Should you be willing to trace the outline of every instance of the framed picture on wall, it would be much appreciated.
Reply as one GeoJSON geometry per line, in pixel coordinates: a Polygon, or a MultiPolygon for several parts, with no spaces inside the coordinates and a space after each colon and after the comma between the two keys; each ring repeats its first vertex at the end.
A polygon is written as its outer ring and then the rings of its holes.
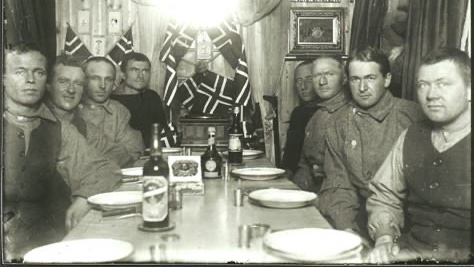
{"type": "Polygon", "coordinates": [[[311,8],[291,8],[290,13],[289,44],[289,52],[286,56],[290,58],[301,59],[312,57],[323,54],[328,54],[343,55],[345,50],[344,47],[344,8],[317,9],[311,8]]]}

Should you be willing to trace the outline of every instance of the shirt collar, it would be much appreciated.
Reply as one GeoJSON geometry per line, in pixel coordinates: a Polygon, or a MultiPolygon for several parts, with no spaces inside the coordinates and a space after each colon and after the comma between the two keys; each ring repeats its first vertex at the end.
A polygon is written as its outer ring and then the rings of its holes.
{"type": "Polygon", "coordinates": [[[349,98],[348,93],[344,90],[343,90],[337,94],[333,97],[325,101],[318,103],[318,104],[321,108],[325,108],[329,113],[333,113],[334,112],[343,106],[348,102],[349,102],[349,98]]]}
{"type": "Polygon", "coordinates": [[[393,102],[394,98],[390,91],[389,92],[386,88],[386,91],[384,95],[377,104],[367,110],[361,109],[354,100],[352,102],[351,100],[351,105],[357,109],[360,113],[367,114],[369,115],[378,121],[383,121],[393,107],[393,102]]]}
{"type": "Polygon", "coordinates": [[[43,103],[41,103],[40,107],[36,110],[27,114],[21,114],[10,108],[6,107],[4,114],[6,116],[7,116],[16,122],[24,122],[33,121],[39,118],[40,118],[48,120],[55,122],[57,121],[57,119],[50,109],[43,103]]]}
{"type": "Polygon", "coordinates": [[[110,99],[103,103],[90,103],[82,102],[79,106],[80,109],[86,108],[90,109],[94,109],[103,108],[107,113],[112,114],[113,114],[113,111],[110,103],[111,101],[110,99]]]}

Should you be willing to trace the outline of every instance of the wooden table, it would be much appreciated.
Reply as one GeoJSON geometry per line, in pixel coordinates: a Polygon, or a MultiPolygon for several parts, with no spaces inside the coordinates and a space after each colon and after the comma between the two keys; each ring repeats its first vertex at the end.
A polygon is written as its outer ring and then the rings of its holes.
{"type": "MultiPolygon", "coordinates": [[[[231,261],[244,263],[251,262],[258,262],[269,263],[290,261],[272,256],[258,247],[244,249],[238,247],[238,226],[244,224],[253,224],[257,223],[268,224],[274,229],[286,229],[310,227],[332,228],[314,206],[292,209],[274,209],[253,205],[248,202],[248,197],[244,197],[244,206],[233,206],[233,190],[238,187],[246,189],[273,187],[278,188],[295,188],[297,187],[284,177],[266,181],[250,181],[237,179],[232,177],[228,180],[217,179],[213,180],[204,180],[205,190],[204,196],[183,196],[183,209],[170,211],[170,219],[176,226],[173,230],[159,233],[140,232],[137,227],[141,221],[140,216],[121,219],[102,218],[100,211],[91,210],[73,230],[64,239],[69,240],[88,238],[111,238],[131,242],[134,246],[135,250],[133,254],[123,261],[140,262],[160,261],[190,263],[226,263],[231,261]],[[175,234],[179,236],[179,241],[164,241],[163,237],[170,234],[175,234]],[[157,249],[153,259],[149,248],[155,244],[157,249]],[[160,253],[159,246],[166,246],[166,254],[160,253]]],[[[248,160],[244,165],[237,168],[272,165],[266,158],[248,160]]],[[[118,190],[141,190],[140,185],[124,185],[118,190]]]]}

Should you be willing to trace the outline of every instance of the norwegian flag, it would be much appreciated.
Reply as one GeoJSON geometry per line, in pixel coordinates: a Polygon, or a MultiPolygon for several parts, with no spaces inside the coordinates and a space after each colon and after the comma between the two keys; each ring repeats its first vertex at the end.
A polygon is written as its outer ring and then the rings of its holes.
{"type": "Polygon", "coordinates": [[[134,51],[133,48],[133,40],[132,29],[130,26],[130,28],[118,41],[112,49],[111,49],[107,55],[108,58],[112,60],[115,64],[120,65],[124,56],[129,53],[134,51]]]}
{"type": "Polygon", "coordinates": [[[237,66],[233,84],[234,98],[235,103],[241,105],[246,106],[251,96],[251,89],[248,76],[248,70],[245,52],[242,45],[242,53],[237,66]]]}
{"type": "Polygon", "coordinates": [[[191,111],[195,110],[196,111],[208,114],[218,114],[223,115],[227,114],[228,109],[233,106],[234,101],[233,96],[233,81],[210,71],[206,71],[206,72],[202,74],[201,83],[197,89],[197,93],[195,97],[191,111]]]}
{"type": "Polygon", "coordinates": [[[174,147],[178,145],[178,138],[176,128],[174,124],[170,123],[168,123],[167,127],[163,127],[161,131],[161,136],[160,140],[162,144],[166,147],[174,147]]]}
{"type": "Polygon", "coordinates": [[[68,22],[67,26],[67,30],[65,40],[64,51],[67,55],[71,55],[79,58],[83,58],[86,59],[93,55],[91,53],[82,41],[77,34],[73,31],[71,27],[68,22]]]}
{"type": "Polygon", "coordinates": [[[242,40],[239,33],[237,26],[231,19],[227,19],[216,27],[210,28],[206,30],[213,43],[222,53],[223,56],[234,70],[237,66],[242,52],[242,40]]]}
{"type": "Polygon", "coordinates": [[[180,101],[186,108],[191,109],[194,103],[194,98],[196,94],[197,96],[199,86],[200,86],[202,79],[202,74],[200,73],[196,73],[191,77],[187,79],[182,83],[181,83],[177,89],[176,96],[176,100],[180,101]]]}
{"type": "Polygon", "coordinates": [[[175,22],[170,22],[167,27],[167,31],[163,45],[163,46],[160,52],[160,60],[165,63],[166,67],[165,86],[164,101],[167,106],[170,106],[174,99],[178,90],[178,82],[176,69],[182,58],[190,47],[194,40],[197,32],[197,29],[191,26],[184,24],[181,25],[175,22]]]}

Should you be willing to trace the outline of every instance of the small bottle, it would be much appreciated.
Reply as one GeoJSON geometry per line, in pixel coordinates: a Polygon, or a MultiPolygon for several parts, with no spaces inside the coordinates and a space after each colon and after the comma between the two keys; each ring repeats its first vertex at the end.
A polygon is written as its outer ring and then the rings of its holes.
{"type": "Polygon", "coordinates": [[[229,164],[242,164],[242,136],[243,138],[242,130],[239,118],[239,107],[234,107],[233,119],[232,124],[229,129],[229,137],[228,156],[228,160],[229,164]]]}
{"type": "Polygon", "coordinates": [[[143,205],[142,210],[143,228],[164,228],[169,227],[169,211],[168,207],[169,199],[169,168],[167,163],[162,156],[162,151],[161,147],[159,125],[155,122],[152,126],[151,140],[150,145],[150,159],[144,164],[143,171],[143,205]]]}
{"type": "Polygon", "coordinates": [[[216,131],[215,127],[208,127],[208,147],[204,154],[201,157],[201,161],[203,176],[205,178],[221,178],[221,172],[222,158],[219,154],[216,148],[215,141],[215,137],[216,131]]]}

